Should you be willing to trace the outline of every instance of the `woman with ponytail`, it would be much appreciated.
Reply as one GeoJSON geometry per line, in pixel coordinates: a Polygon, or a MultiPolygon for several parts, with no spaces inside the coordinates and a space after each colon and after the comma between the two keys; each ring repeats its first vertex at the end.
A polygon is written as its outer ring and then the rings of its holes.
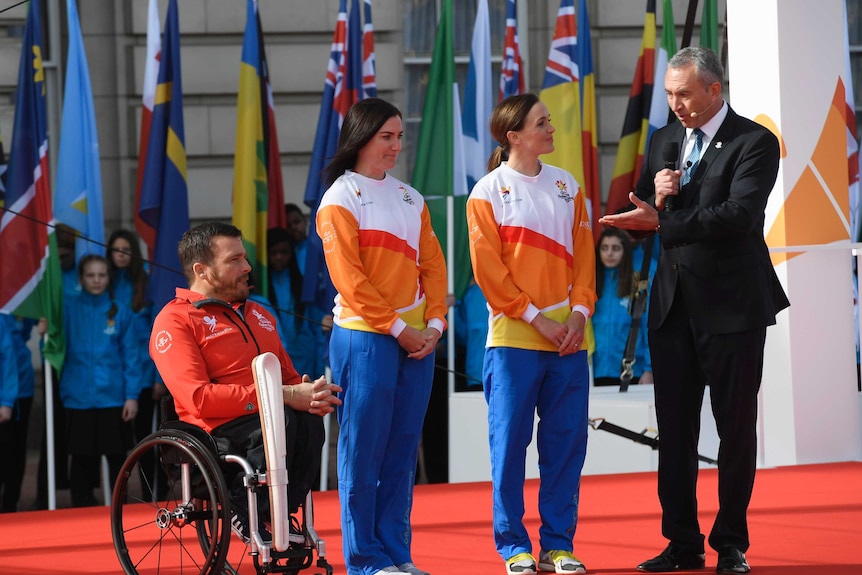
{"type": "Polygon", "coordinates": [[[488,162],[489,173],[477,182],[466,204],[473,274],[489,304],[490,324],[483,369],[483,385],[487,402],[493,493],[494,541],[509,574],[536,574],[537,565],[529,535],[523,523],[524,505],[525,455],[534,428],[534,412],[539,414],[537,443],[540,465],[539,512],[541,517],[539,569],[559,573],[586,573],[584,565],[572,553],[577,520],[580,476],[586,454],[589,380],[587,352],[583,346],[585,325],[595,307],[595,257],[589,213],[574,177],[565,170],[543,163],[538,156],[554,151],[554,131],[548,109],[533,93],[508,97],[495,108],[490,119],[491,134],[499,144],[488,162]]]}
{"type": "Polygon", "coordinates": [[[138,410],[141,374],[141,353],[136,332],[137,324],[130,308],[114,300],[109,288],[108,263],[104,256],[86,255],[78,264],[81,293],[70,297],[64,303],[64,326],[66,341],[66,355],[59,385],[61,399],[66,409],[68,452],[71,456],[70,487],[73,507],[96,505],[92,490],[98,483],[101,454],[108,458],[112,486],[131,444],[132,432],[131,424],[138,410]]]}

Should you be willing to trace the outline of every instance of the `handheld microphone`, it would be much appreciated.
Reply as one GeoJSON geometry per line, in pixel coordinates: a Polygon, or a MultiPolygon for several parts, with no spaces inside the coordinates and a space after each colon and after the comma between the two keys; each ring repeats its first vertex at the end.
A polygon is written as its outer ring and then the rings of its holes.
{"type": "MultiPolygon", "coordinates": [[[[664,167],[671,170],[676,170],[680,151],[680,145],[678,141],[666,141],[662,150],[662,155],[664,163],[664,167]]],[[[665,197],[665,211],[669,212],[675,209],[675,197],[671,196],[665,197]]]]}

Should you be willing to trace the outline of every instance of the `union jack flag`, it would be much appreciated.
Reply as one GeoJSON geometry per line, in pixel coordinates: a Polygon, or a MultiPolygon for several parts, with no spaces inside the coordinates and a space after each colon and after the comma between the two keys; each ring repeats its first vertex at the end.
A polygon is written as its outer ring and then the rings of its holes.
{"type": "Polygon", "coordinates": [[[510,96],[525,93],[525,82],[522,70],[523,66],[519,48],[519,41],[517,31],[517,21],[516,0],[508,0],[507,5],[506,31],[501,70],[499,97],[500,101],[510,96]]]}
{"type": "Polygon", "coordinates": [[[371,0],[364,0],[364,23],[362,41],[363,46],[362,81],[362,89],[363,93],[362,98],[373,97],[377,97],[376,73],[375,52],[371,0]]]}
{"type": "Polygon", "coordinates": [[[579,76],[577,58],[577,27],[573,0],[562,0],[558,13],[558,18],[546,66],[545,77],[543,83],[543,90],[562,83],[579,82],[579,76]]]}

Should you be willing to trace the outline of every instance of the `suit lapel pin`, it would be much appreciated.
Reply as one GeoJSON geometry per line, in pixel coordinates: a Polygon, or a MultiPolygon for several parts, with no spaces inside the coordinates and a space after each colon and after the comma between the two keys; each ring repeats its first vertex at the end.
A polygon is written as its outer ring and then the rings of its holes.
{"type": "Polygon", "coordinates": [[[722,142],[720,141],[715,143],[715,148],[717,149],[721,149],[722,147],[722,142]]]}

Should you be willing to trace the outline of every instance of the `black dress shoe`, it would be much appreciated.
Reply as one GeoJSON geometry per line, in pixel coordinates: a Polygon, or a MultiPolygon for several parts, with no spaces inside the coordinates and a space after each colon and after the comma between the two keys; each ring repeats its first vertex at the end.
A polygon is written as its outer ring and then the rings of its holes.
{"type": "Polygon", "coordinates": [[[730,574],[746,574],[750,572],[750,567],[743,552],[733,547],[725,547],[719,550],[718,560],[716,570],[717,573],[730,574]]]}
{"type": "Polygon", "coordinates": [[[657,573],[664,572],[671,572],[679,570],[685,570],[702,569],[705,565],[705,555],[702,553],[697,553],[679,546],[671,542],[661,554],[638,565],[637,568],[640,571],[657,573]]]}

